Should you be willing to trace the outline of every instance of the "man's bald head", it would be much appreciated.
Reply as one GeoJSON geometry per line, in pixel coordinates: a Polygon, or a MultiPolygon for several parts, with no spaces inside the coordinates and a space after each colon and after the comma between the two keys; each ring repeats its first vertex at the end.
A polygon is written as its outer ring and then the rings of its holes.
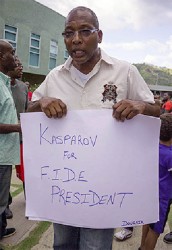
{"type": "Polygon", "coordinates": [[[92,17],[92,21],[95,28],[99,29],[99,22],[96,14],[89,8],[83,6],[79,6],[75,8],[74,8],[69,12],[67,17],[66,20],[66,24],[68,21],[69,17],[78,13],[79,12],[86,12],[92,17]]]}
{"type": "Polygon", "coordinates": [[[2,39],[0,39],[0,70],[2,73],[7,74],[8,71],[13,70],[14,70],[15,66],[15,50],[11,44],[7,41],[2,39]]]}
{"type": "Polygon", "coordinates": [[[4,39],[0,39],[0,53],[4,53],[7,49],[12,48],[13,49],[12,45],[6,40],[4,39]]]}

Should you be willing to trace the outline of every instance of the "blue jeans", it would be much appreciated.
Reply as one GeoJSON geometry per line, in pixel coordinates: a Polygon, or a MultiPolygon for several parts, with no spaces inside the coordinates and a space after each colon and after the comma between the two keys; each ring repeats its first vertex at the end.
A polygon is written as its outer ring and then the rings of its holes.
{"type": "Polygon", "coordinates": [[[112,248],[112,243],[113,239],[114,229],[96,229],[82,228],[63,225],[55,223],[54,224],[54,250],[111,250],[112,248]]]}
{"type": "Polygon", "coordinates": [[[11,165],[5,166],[7,165],[0,165],[0,240],[2,237],[2,233],[4,232],[6,225],[6,217],[4,217],[4,213],[5,209],[8,204],[9,194],[11,178],[12,171],[12,167],[11,165]]]}

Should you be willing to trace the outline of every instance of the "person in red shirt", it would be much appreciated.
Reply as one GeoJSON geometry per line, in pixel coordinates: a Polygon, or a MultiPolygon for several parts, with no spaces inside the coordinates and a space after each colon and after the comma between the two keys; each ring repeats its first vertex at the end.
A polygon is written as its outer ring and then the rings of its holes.
{"type": "Polygon", "coordinates": [[[163,96],[163,98],[162,103],[163,101],[162,109],[162,113],[171,113],[172,111],[172,106],[171,93],[165,92],[163,96]]]}
{"type": "Polygon", "coordinates": [[[32,92],[30,90],[30,83],[29,82],[25,82],[26,86],[27,84],[28,90],[28,101],[31,101],[32,96],[32,92]]]}

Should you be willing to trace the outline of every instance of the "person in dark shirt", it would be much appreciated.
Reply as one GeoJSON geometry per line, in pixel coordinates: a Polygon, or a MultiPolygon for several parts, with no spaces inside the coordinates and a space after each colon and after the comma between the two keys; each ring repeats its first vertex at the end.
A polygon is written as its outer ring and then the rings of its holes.
{"type": "Polygon", "coordinates": [[[172,115],[170,114],[163,114],[160,116],[161,120],[160,138],[159,147],[159,219],[160,220],[155,223],[150,224],[142,226],[142,236],[141,245],[139,249],[141,250],[154,249],[156,245],[159,235],[163,233],[164,232],[164,228],[167,221],[169,210],[170,212],[170,206],[172,202],[172,115]]]}

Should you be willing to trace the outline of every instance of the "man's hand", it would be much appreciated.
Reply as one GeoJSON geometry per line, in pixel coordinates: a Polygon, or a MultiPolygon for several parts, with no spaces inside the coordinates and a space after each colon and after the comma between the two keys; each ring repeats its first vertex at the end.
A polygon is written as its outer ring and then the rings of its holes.
{"type": "Polygon", "coordinates": [[[47,117],[52,118],[52,117],[56,118],[60,118],[66,115],[67,113],[67,106],[59,99],[48,97],[42,97],[39,101],[40,109],[45,113],[47,117]]]}
{"type": "Polygon", "coordinates": [[[117,103],[113,105],[113,117],[120,121],[124,121],[126,119],[131,119],[138,114],[143,114],[145,113],[146,103],[142,101],[123,100],[122,100],[117,103]]]}

